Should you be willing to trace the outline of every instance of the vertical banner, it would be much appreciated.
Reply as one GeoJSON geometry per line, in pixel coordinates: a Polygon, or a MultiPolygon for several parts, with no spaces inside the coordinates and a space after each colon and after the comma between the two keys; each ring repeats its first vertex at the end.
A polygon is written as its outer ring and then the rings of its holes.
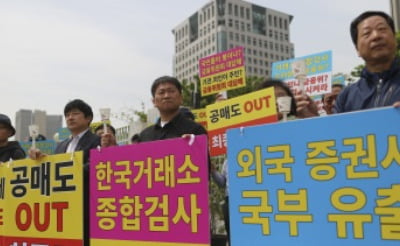
{"type": "Polygon", "coordinates": [[[82,152],[75,152],[71,160],[71,154],[64,154],[48,156],[38,161],[27,159],[15,161],[11,163],[3,163],[0,167],[0,245],[11,246],[83,246],[82,181],[82,152]]]}
{"type": "Polygon", "coordinates": [[[244,57],[244,47],[236,47],[236,48],[226,51],[210,56],[202,58],[199,61],[201,95],[205,96],[218,93],[218,92],[240,88],[246,86],[245,76],[244,57]]]}
{"type": "Polygon", "coordinates": [[[364,111],[246,128],[243,133],[236,129],[229,130],[227,135],[229,144],[228,150],[231,240],[233,246],[249,245],[256,246],[266,245],[349,246],[377,245],[382,246],[400,246],[400,129],[398,125],[400,121],[400,110],[391,107],[364,111]]]}
{"type": "Polygon", "coordinates": [[[230,128],[239,127],[276,122],[277,120],[277,112],[275,100],[274,88],[271,87],[216,103],[207,105],[206,110],[210,152],[211,156],[226,154],[227,141],[226,140],[226,130],[230,128]]]}
{"type": "Polygon", "coordinates": [[[180,138],[136,144],[127,146],[112,147],[91,151],[90,177],[91,223],[90,230],[91,246],[123,246],[132,245],[153,246],[191,245],[200,246],[209,245],[210,240],[208,198],[208,172],[207,137],[203,135],[195,137],[193,144],[189,145],[188,140],[180,138]]]}
{"type": "Polygon", "coordinates": [[[326,51],[319,53],[310,55],[293,59],[282,61],[272,63],[272,77],[286,82],[291,89],[295,94],[299,94],[300,85],[298,80],[294,76],[292,69],[292,63],[299,60],[304,60],[306,67],[306,76],[307,78],[304,84],[305,90],[307,94],[311,96],[320,95],[331,92],[331,87],[332,81],[331,77],[332,67],[332,51],[326,51]]]}

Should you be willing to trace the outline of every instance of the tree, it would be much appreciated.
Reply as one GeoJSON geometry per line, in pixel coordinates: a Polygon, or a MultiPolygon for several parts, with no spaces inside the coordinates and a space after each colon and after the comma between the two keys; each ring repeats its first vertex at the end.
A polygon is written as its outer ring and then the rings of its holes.
{"type": "Polygon", "coordinates": [[[359,78],[361,75],[361,73],[363,69],[366,66],[363,64],[361,64],[359,65],[354,68],[353,69],[350,74],[351,74],[352,77],[359,78]]]}
{"type": "Polygon", "coordinates": [[[128,124],[134,122],[136,117],[142,122],[144,123],[147,122],[147,115],[145,111],[144,101],[143,103],[142,101],[141,106],[142,107],[141,111],[136,110],[132,108],[127,108],[120,112],[113,114],[112,113],[112,117],[121,121],[128,123],[128,124]]]}

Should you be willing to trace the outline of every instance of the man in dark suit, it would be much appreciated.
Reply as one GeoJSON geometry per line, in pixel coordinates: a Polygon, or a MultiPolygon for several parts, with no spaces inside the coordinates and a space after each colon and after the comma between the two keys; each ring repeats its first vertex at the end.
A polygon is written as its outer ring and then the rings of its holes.
{"type": "MultiPolygon", "coordinates": [[[[100,137],[91,132],[89,126],[93,118],[93,112],[90,106],[80,99],[75,99],[67,104],[64,109],[64,114],[67,126],[71,133],[71,137],[59,143],[56,148],[55,154],[64,153],[71,153],[75,151],[83,151],[84,175],[84,181],[83,188],[84,194],[83,198],[84,202],[84,245],[89,246],[89,172],[89,150],[100,146],[100,137]]],[[[38,149],[31,149],[29,152],[29,156],[33,159],[37,159],[45,155],[38,149]]]]}
{"type": "MultiPolygon", "coordinates": [[[[84,156],[83,161],[84,165],[87,166],[89,162],[89,150],[95,148],[100,145],[100,137],[94,134],[90,130],[90,124],[93,118],[93,112],[91,108],[88,104],[83,101],[79,99],[75,99],[67,104],[64,109],[64,114],[66,122],[67,127],[71,133],[71,137],[59,143],[56,148],[55,154],[64,153],[70,153],[76,151],[83,151],[84,156]]],[[[33,159],[37,159],[45,155],[38,149],[29,151],[29,156],[33,159]]]]}

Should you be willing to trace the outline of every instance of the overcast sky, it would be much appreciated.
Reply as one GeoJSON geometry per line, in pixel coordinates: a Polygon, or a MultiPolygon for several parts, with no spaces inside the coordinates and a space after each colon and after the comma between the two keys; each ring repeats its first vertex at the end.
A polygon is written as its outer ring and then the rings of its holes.
{"type": "MultiPolygon", "coordinates": [[[[174,47],[172,29],[208,2],[207,0],[0,0],[0,55],[1,113],[7,114],[14,121],[16,111],[20,109],[35,109],[46,110],[48,114],[62,114],[65,105],[70,99],[80,98],[88,102],[94,108],[95,120],[99,120],[99,108],[110,107],[114,113],[129,107],[139,109],[142,101],[148,109],[151,105],[150,87],[153,80],[162,75],[172,75],[172,58],[174,47]]],[[[333,51],[333,72],[349,73],[355,66],[362,63],[355,50],[349,35],[349,24],[354,17],[366,10],[382,10],[389,13],[389,0],[337,0],[333,1],[313,0],[254,0],[253,3],[284,12],[294,16],[291,26],[291,40],[295,45],[295,56],[303,56],[328,50],[333,51]]]]}

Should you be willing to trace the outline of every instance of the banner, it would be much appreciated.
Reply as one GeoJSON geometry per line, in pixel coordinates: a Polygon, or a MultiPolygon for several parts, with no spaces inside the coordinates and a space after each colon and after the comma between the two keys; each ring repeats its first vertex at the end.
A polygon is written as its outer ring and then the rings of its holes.
{"type": "Polygon", "coordinates": [[[377,245],[382,246],[400,246],[400,136],[400,109],[389,108],[365,111],[246,128],[242,131],[234,129],[228,131],[228,150],[231,240],[233,246],[246,245],[259,246],[263,245],[352,246],[377,245]]]}
{"type": "Polygon", "coordinates": [[[201,93],[202,96],[205,96],[218,93],[218,92],[240,88],[246,86],[244,60],[244,47],[237,47],[214,55],[202,58],[199,61],[199,65],[201,93]]]}
{"type": "Polygon", "coordinates": [[[332,64],[332,51],[327,51],[319,53],[293,59],[282,61],[272,63],[272,78],[278,79],[286,82],[295,95],[299,94],[300,85],[298,80],[294,76],[292,69],[292,63],[296,61],[303,60],[305,61],[306,69],[306,80],[304,83],[306,93],[310,96],[320,95],[331,92],[332,78],[331,80],[332,64]]]}
{"type": "MultiPolygon", "coordinates": [[[[35,142],[36,148],[40,149],[41,152],[47,154],[47,155],[51,155],[54,154],[54,151],[56,147],[56,144],[54,140],[40,140],[42,141],[37,141],[35,142]]],[[[32,142],[30,141],[26,141],[22,142],[19,142],[25,152],[27,156],[32,145],[32,142]]]]}
{"type": "Polygon", "coordinates": [[[71,154],[63,154],[44,157],[39,161],[27,159],[0,164],[0,245],[11,246],[83,246],[82,179],[82,152],[75,152],[71,160],[71,154]]]}
{"type": "Polygon", "coordinates": [[[226,130],[230,128],[247,126],[268,123],[277,121],[277,112],[275,100],[274,87],[264,89],[243,95],[212,104],[206,106],[206,110],[210,152],[211,156],[215,156],[225,154],[227,145],[226,136],[226,130]]]}
{"type": "Polygon", "coordinates": [[[199,123],[200,124],[206,129],[208,128],[207,125],[207,120],[206,109],[204,108],[200,109],[191,109],[191,110],[195,117],[195,122],[199,123]]]}
{"type": "Polygon", "coordinates": [[[187,139],[180,138],[149,142],[132,145],[104,148],[100,150],[91,150],[90,178],[91,220],[91,246],[155,245],[159,246],[180,245],[209,245],[210,240],[208,198],[208,171],[207,136],[195,136],[192,146],[187,139]]]}

